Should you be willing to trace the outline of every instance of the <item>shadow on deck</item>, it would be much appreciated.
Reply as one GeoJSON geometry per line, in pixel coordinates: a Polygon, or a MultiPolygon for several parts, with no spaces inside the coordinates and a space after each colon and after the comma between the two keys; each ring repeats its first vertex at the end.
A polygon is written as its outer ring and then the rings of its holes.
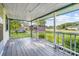
{"type": "MultiPolygon", "coordinates": [[[[21,39],[11,40],[13,39],[9,40],[7,41],[9,42],[7,42],[5,47],[4,50],[3,54],[1,55],[6,56],[69,56],[71,55],[67,53],[63,53],[65,52],[59,49],[55,49],[54,47],[49,46],[49,43],[51,45],[48,41],[44,40],[40,39],[42,40],[37,39],[39,40],[36,40],[28,38],[23,38],[25,39],[21,39]]],[[[52,46],[53,46],[53,45],[52,44],[52,46]]]]}

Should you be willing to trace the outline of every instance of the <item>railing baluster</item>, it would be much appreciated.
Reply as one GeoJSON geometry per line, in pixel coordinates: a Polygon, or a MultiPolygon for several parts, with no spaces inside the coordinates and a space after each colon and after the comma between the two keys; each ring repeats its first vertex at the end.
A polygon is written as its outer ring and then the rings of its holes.
{"type": "Polygon", "coordinates": [[[74,51],[76,51],[76,33],[74,36],[74,51]]]}
{"type": "Polygon", "coordinates": [[[59,32],[58,34],[58,46],[59,44],[59,32]]]}
{"type": "MultiPolygon", "coordinates": [[[[79,52],[78,54],[76,47],[77,49],[77,43],[76,45],[77,40],[76,42],[77,35],[79,35],[79,33],[67,33],[59,32],[55,32],[57,33],[57,37],[58,41],[57,40],[58,44],[59,45],[62,45],[63,49],[64,47],[63,51],[66,51],[67,50],[66,49],[64,48],[67,48],[71,50],[68,50],[67,51],[69,51],[69,53],[75,55],[79,55],[79,52]],[[60,39],[60,35],[62,35],[62,43],[60,44],[59,39],[60,39]],[[66,37],[66,35],[67,35],[67,36],[66,37]],[[68,40],[69,39],[71,40],[68,40]],[[69,43],[69,41],[70,41],[70,42],[69,43]],[[70,45],[70,46],[69,47],[69,45],[70,45]]],[[[62,46],[60,46],[60,47],[61,47],[62,46]]]]}
{"type": "Polygon", "coordinates": [[[56,33],[57,36],[56,37],[57,41],[56,39],[58,46],[59,44],[59,33],[56,33]]]}
{"type": "Polygon", "coordinates": [[[72,51],[72,42],[71,33],[70,36],[70,48],[72,51]]]}
{"type": "Polygon", "coordinates": [[[62,35],[62,46],[64,46],[64,32],[62,35]]]}

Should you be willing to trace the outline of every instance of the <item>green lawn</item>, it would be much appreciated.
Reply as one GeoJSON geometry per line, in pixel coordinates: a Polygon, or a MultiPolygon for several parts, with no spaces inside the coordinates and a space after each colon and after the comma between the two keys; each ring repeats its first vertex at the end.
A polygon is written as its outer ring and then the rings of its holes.
{"type": "Polygon", "coordinates": [[[28,31],[29,32],[20,33],[12,32],[10,35],[11,38],[21,38],[30,37],[30,32],[28,31]]]}

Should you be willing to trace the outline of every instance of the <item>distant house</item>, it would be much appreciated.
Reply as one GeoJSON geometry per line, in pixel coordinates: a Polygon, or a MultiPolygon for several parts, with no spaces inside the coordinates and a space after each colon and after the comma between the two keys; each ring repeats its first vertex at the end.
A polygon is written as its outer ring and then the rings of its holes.
{"type": "Polygon", "coordinates": [[[68,26],[70,27],[66,27],[66,30],[79,30],[79,26],[68,26]]]}
{"type": "Polygon", "coordinates": [[[24,25],[22,23],[21,26],[17,31],[16,29],[16,32],[20,32],[21,33],[26,31],[26,29],[24,25]]]}
{"type": "Polygon", "coordinates": [[[21,32],[19,33],[24,32],[27,31],[25,29],[21,27],[21,29],[20,27],[17,31],[16,29],[16,32],[21,32]]]}

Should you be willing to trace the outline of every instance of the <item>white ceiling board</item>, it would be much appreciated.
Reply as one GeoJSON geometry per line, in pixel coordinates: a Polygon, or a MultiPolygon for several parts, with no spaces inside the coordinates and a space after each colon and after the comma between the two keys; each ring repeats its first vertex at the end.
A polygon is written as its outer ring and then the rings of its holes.
{"type": "Polygon", "coordinates": [[[34,10],[32,14],[36,13],[34,14],[36,15],[32,15],[35,17],[32,18],[38,17],[42,15],[44,15],[50,12],[58,9],[67,5],[68,4],[52,4],[54,5],[50,4],[45,4],[36,10],[38,10],[38,11],[37,13],[35,9],[35,13],[34,10]]]}
{"type": "Polygon", "coordinates": [[[65,6],[69,4],[70,3],[5,3],[4,5],[7,11],[7,14],[8,18],[16,19],[27,20],[29,21],[41,16],[45,15],[46,14],[52,12],[50,11],[54,11],[65,6]]]}

